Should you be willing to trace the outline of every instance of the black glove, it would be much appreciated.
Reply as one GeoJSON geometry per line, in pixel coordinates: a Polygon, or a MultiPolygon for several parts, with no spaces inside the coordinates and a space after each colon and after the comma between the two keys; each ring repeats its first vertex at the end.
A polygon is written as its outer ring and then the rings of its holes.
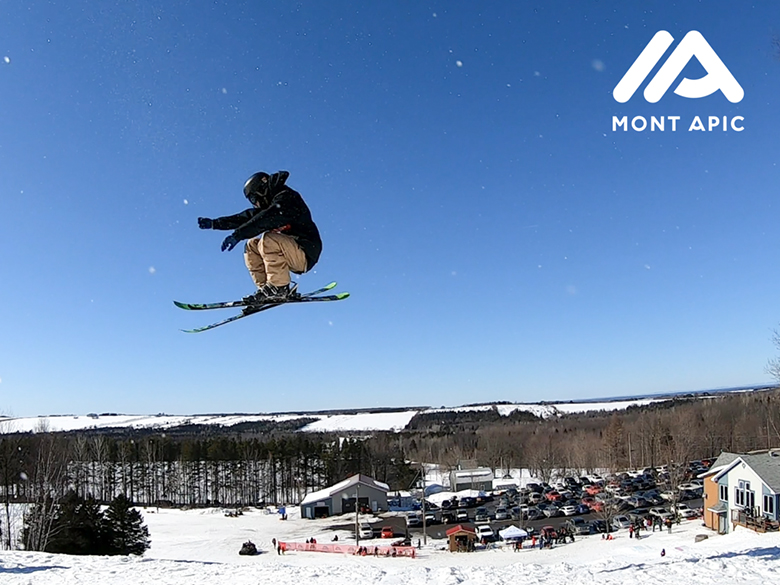
{"type": "Polygon", "coordinates": [[[221,249],[223,252],[227,250],[227,251],[231,251],[240,241],[232,234],[225,238],[222,244],[221,249]]]}
{"type": "Polygon", "coordinates": [[[213,227],[213,220],[209,218],[202,217],[198,217],[198,225],[200,229],[212,229],[213,227]]]}

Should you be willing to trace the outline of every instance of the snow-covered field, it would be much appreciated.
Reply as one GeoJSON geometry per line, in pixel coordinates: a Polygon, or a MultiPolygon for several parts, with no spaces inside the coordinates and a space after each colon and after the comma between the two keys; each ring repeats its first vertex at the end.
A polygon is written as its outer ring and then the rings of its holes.
{"type": "Polygon", "coordinates": [[[239,585],[250,584],[305,585],[348,584],[361,585],[409,585],[421,584],[452,585],[583,584],[671,584],[676,585],[729,583],[762,584],[780,583],[780,534],[759,534],[742,529],[728,535],[716,536],[695,520],[682,524],[671,533],[650,533],[637,542],[622,530],[611,542],[592,535],[550,550],[527,549],[517,552],[498,548],[470,553],[450,553],[443,550],[444,541],[431,541],[422,547],[417,558],[373,558],[309,552],[289,552],[281,557],[274,552],[271,538],[301,542],[313,536],[321,543],[329,542],[336,533],[342,542],[352,538],[349,532],[335,532],[328,527],[350,519],[300,520],[297,508],[288,508],[289,521],[280,521],[278,516],[254,509],[236,518],[226,517],[221,510],[143,510],[153,545],[144,557],[75,557],[37,553],[0,551],[0,582],[4,585],[49,585],[178,584],[239,585]],[[238,551],[245,540],[252,540],[263,553],[252,557],[238,556],[238,551]],[[709,534],[709,539],[697,543],[693,540],[696,534],[709,534]]]}
{"type": "MultiPolygon", "coordinates": [[[[217,425],[227,427],[242,423],[268,421],[281,422],[304,417],[319,419],[299,429],[304,432],[373,431],[401,431],[416,414],[423,412],[478,411],[492,409],[494,404],[434,409],[411,409],[392,412],[363,412],[339,414],[334,413],[266,414],[158,415],[95,414],[85,415],[59,415],[28,417],[0,417],[0,433],[49,431],[53,432],[120,427],[158,429],[162,430],[184,425],[217,425]]],[[[625,409],[632,405],[646,405],[662,398],[595,402],[571,402],[552,404],[499,404],[494,406],[503,417],[517,410],[530,412],[538,416],[547,417],[559,414],[602,410],[608,411],[625,409]]]]}

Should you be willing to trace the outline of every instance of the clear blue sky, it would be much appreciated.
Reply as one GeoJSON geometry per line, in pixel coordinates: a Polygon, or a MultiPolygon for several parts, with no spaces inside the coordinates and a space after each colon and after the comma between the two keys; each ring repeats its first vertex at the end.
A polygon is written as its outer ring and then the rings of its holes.
{"type": "MultiPolygon", "coordinates": [[[[455,405],[469,402],[562,400],[767,383],[766,361],[776,355],[770,332],[780,324],[778,221],[780,60],[772,42],[780,27],[776,2],[599,2],[205,2],[32,1],[2,4],[0,26],[0,412],[13,415],[98,412],[262,412],[374,406],[455,405]],[[199,335],[179,332],[231,314],[181,312],[170,301],[229,300],[253,291],[240,251],[220,252],[224,232],[198,230],[196,217],[233,214],[246,207],[241,188],[250,173],[289,169],[289,184],[303,194],[323,235],[324,253],[315,269],[299,279],[304,291],[334,280],[353,297],[340,303],[284,307],[199,335]],[[689,30],[699,30],[744,89],[744,100],[731,104],[721,92],[691,100],[668,91],[656,105],[644,101],[641,88],[625,105],[613,100],[612,89],[658,30],[668,30],[676,40],[654,72],[689,30]],[[612,116],[682,116],[678,131],[612,132],[612,116]],[[688,123],[695,115],[744,116],[743,131],[688,132],[688,123]]],[[[699,78],[706,73],[694,58],[679,77],[699,78]]]]}

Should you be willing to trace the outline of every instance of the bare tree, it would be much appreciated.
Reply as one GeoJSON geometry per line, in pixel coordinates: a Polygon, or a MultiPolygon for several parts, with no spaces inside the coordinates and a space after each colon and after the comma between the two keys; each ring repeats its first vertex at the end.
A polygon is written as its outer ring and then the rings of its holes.
{"type": "Polygon", "coordinates": [[[615,497],[610,497],[610,498],[602,500],[602,504],[596,513],[597,518],[604,521],[606,526],[606,531],[610,532],[614,531],[613,522],[616,517],[622,513],[621,508],[622,501],[615,497]]]}
{"type": "Polygon", "coordinates": [[[544,433],[544,435],[538,434],[534,436],[529,449],[530,454],[529,465],[532,475],[543,482],[548,483],[552,480],[553,476],[560,467],[560,445],[550,433],[544,433]]]}
{"type": "Polygon", "coordinates": [[[681,492],[678,486],[688,478],[689,472],[688,467],[694,452],[694,422],[691,415],[686,411],[677,410],[670,413],[667,430],[661,441],[661,452],[663,459],[667,462],[668,482],[668,489],[672,496],[671,504],[672,510],[676,510],[680,500],[681,492]]]}
{"type": "Polygon", "coordinates": [[[0,534],[3,548],[10,550],[13,542],[12,529],[13,525],[11,503],[16,496],[23,470],[22,465],[23,451],[21,435],[15,434],[11,421],[3,421],[0,430],[0,490],[2,490],[2,498],[4,522],[0,521],[0,534]],[[5,528],[3,532],[3,523],[5,528]]]}
{"type": "Polygon", "coordinates": [[[67,473],[68,453],[63,443],[56,440],[55,436],[47,432],[45,423],[38,427],[34,462],[28,476],[31,489],[33,507],[31,515],[27,518],[24,542],[26,550],[44,551],[53,535],[53,527],[57,511],[56,502],[67,489],[68,479],[67,473]]]}
{"type": "MultiPolygon", "coordinates": [[[[780,357],[776,357],[769,360],[766,369],[767,373],[773,376],[780,384],[780,357]]],[[[780,351],[780,330],[775,330],[773,333],[773,343],[780,351]]],[[[780,53],[780,40],[775,40],[778,45],[778,50],[780,53]]]]}
{"type": "Polygon", "coordinates": [[[613,472],[620,470],[625,468],[627,463],[626,436],[624,425],[622,420],[615,412],[611,417],[609,425],[604,433],[604,449],[608,468],[613,472]]]}

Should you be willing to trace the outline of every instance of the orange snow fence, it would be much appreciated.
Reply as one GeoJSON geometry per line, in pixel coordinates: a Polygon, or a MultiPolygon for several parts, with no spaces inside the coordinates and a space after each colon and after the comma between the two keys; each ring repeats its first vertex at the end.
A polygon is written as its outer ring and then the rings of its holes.
{"type": "Polygon", "coordinates": [[[388,545],[378,546],[361,546],[341,544],[298,543],[292,542],[280,542],[279,545],[283,551],[303,551],[333,553],[366,556],[395,557],[416,557],[416,549],[411,546],[392,546],[388,545]]]}

